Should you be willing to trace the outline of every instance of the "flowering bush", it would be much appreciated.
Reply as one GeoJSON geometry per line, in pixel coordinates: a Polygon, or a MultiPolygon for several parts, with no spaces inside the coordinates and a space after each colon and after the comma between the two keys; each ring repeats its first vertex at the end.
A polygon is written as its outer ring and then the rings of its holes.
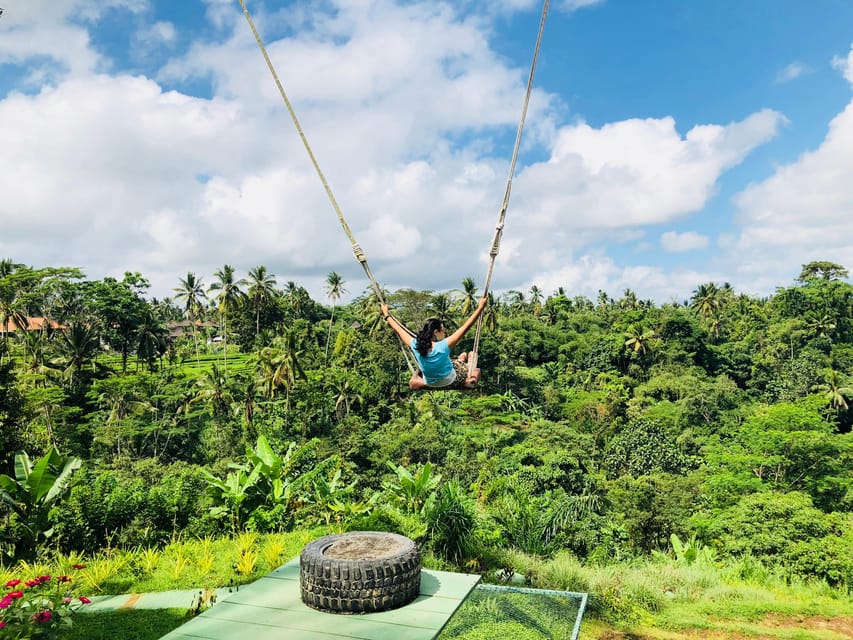
{"type": "MultiPolygon", "coordinates": [[[[5,584],[7,591],[0,598],[0,640],[27,640],[37,638],[47,640],[59,638],[62,629],[67,629],[72,625],[71,614],[80,607],[91,602],[86,596],[73,597],[71,590],[72,577],[64,575],[53,578],[49,575],[43,575],[22,582],[19,578],[10,580],[5,584]]],[[[83,565],[75,565],[75,568],[83,568],[83,565]]]]}

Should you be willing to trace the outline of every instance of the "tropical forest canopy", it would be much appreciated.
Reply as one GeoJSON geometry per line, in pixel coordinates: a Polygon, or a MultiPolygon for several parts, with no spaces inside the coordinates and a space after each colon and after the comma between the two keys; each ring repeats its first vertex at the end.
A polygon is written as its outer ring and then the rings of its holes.
{"type": "MultiPolygon", "coordinates": [[[[346,284],[337,273],[329,274],[326,299],[314,301],[299,283],[279,281],[261,265],[242,277],[228,264],[211,276],[176,275],[173,297],[151,300],[143,273],[91,281],[74,268],[25,266],[6,259],[0,265],[0,362],[0,472],[14,479],[17,451],[56,469],[79,459],[72,487],[50,504],[9,479],[2,487],[11,498],[0,505],[0,550],[7,559],[26,557],[43,547],[92,552],[106,546],[160,545],[176,532],[208,536],[243,529],[278,531],[324,523],[346,528],[395,530],[415,537],[438,556],[458,566],[488,568],[493,549],[508,548],[545,556],[565,549],[586,562],[607,562],[668,549],[672,539],[692,540],[722,557],[749,555],[795,574],[844,585],[853,583],[853,409],[853,293],[845,267],[823,261],[805,265],[798,281],[782,285],[768,298],[750,297],[720,283],[702,284],[685,303],[656,304],[627,289],[616,298],[602,291],[595,301],[563,291],[512,291],[489,298],[480,350],[481,384],[475,392],[410,393],[399,342],[383,321],[371,291],[340,305],[346,284]]],[[[457,291],[389,291],[386,298],[396,316],[413,328],[430,315],[452,327],[470,313],[479,297],[474,281],[467,277],[457,291]]]]}

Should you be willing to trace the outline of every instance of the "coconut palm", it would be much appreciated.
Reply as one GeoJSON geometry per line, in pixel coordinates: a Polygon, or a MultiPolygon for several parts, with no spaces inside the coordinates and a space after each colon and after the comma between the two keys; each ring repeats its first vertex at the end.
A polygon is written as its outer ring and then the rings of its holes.
{"type": "Polygon", "coordinates": [[[628,330],[625,334],[625,346],[631,348],[635,354],[645,355],[651,346],[651,342],[655,336],[655,332],[650,329],[644,329],[640,324],[634,323],[629,326],[628,330]]]}
{"type": "Polygon", "coordinates": [[[816,385],[813,389],[823,392],[831,407],[837,411],[849,409],[847,398],[853,396],[853,388],[845,385],[840,373],[832,369],[828,369],[824,376],[824,384],[816,385]]]}
{"type": "Polygon", "coordinates": [[[456,327],[452,315],[452,306],[449,294],[445,293],[440,293],[431,297],[429,304],[429,312],[436,318],[440,320],[448,331],[456,327]]]}
{"type": "Polygon", "coordinates": [[[186,279],[179,279],[179,287],[174,289],[176,294],[174,298],[177,303],[183,304],[184,316],[191,324],[198,365],[200,366],[200,359],[196,326],[197,319],[199,318],[206,302],[206,296],[202,279],[197,277],[193,272],[188,272],[186,279]]]}
{"type": "Polygon", "coordinates": [[[489,331],[497,331],[499,324],[499,314],[498,303],[491,291],[489,291],[487,295],[487,305],[484,311],[484,315],[483,319],[484,325],[489,331]]]}
{"type": "Polygon", "coordinates": [[[328,360],[328,356],[329,346],[332,328],[334,321],[335,306],[338,299],[340,299],[341,295],[347,292],[344,288],[345,283],[341,275],[333,271],[328,274],[325,287],[327,295],[332,300],[332,312],[327,337],[325,352],[325,364],[328,360]]]}
{"type": "Polygon", "coordinates": [[[276,281],[275,276],[267,272],[267,268],[263,265],[259,265],[248,272],[248,297],[255,310],[256,318],[256,334],[260,332],[260,316],[261,308],[266,304],[274,297],[276,281]]]}
{"type": "Polygon", "coordinates": [[[75,322],[60,332],[59,349],[60,354],[57,364],[62,367],[63,376],[72,388],[78,384],[82,372],[91,365],[100,348],[100,342],[94,327],[87,323],[75,322]]]}
{"type": "Polygon", "coordinates": [[[698,312],[703,320],[707,318],[720,310],[722,305],[720,295],[720,291],[715,284],[713,282],[700,285],[693,293],[690,303],[691,308],[698,312]]]}
{"type": "Polygon", "coordinates": [[[462,289],[458,290],[460,297],[458,310],[461,316],[468,317],[476,307],[478,302],[477,293],[477,287],[472,277],[467,277],[462,280],[462,289]]]}
{"type": "Polygon", "coordinates": [[[543,291],[536,285],[532,285],[529,291],[530,305],[534,316],[538,316],[542,308],[543,298],[543,291]]]}
{"type": "Polygon", "coordinates": [[[164,325],[156,316],[153,309],[149,306],[142,315],[137,331],[137,367],[140,360],[147,362],[149,370],[153,370],[155,359],[165,353],[167,345],[167,331],[164,325]]]}
{"type": "Polygon", "coordinates": [[[245,298],[245,293],[239,288],[247,284],[245,279],[235,279],[235,271],[231,265],[225,264],[222,269],[215,271],[214,276],[217,281],[210,285],[209,292],[217,291],[214,299],[217,305],[217,309],[222,319],[222,331],[224,362],[223,374],[227,379],[227,321],[228,313],[236,309],[241,301],[245,298]]]}
{"type": "Polygon", "coordinates": [[[271,399],[277,395],[280,389],[285,388],[285,409],[289,414],[289,404],[290,392],[298,378],[307,379],[301,364],[301,359],[304,353],[300,344],[295,330],[287,329],[282,336],[278,337],[270,347],[266,347],[260,351],[257,357],[257,371],[267,397],[271,399]]]}

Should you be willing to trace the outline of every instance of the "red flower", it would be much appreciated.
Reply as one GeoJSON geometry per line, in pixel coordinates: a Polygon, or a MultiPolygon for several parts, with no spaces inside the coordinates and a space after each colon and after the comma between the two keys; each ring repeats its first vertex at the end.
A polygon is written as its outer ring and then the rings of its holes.
{"type": "Polygon", "coordinates": [[[0,599],[0,609],[4,609],[9,607],[13,599],[9,596],[7,595],[0,599]]]}
{"type": "Polygon", "coordinates": [[[43,575],[36,578],[36,579],[40,585],[41,584],[50,581],[51,577],[51,575],[47,574],[48,575],[43,575]]]}
{"type": "Polygon", "coordinates": [[[25,585],[28,587],[32,587],[36,586],[41,583],[36,579],[26,580],[25,585]]]}
{"type": "Polygon", "coordinates": [[[92,602],[91,601],[88,597],[83,596],[79,596],[79,601],[84,604],[88,604],[92,602]]]}
{"type": "Polygon", "coordinates": [[[61,583],[70,582],[72,582],[72,578],[66,575],[62,575],[57,577],[57,581],[61,583]]]}
{"type": "Polygon", "coordinates": [[[73,568],[78,570],[87,568],[85,564],[73,564],[72,567],[73,568]]]}
{"type": "Polygon", "coordinates": [[[2,628],[6,626],[6,622],[2,621],[0,621],[0,628],[2,628]]]}
{"type": "Polygon", "coordinates": [[[15,587],[21,584],[21,580],[17,579],[13,579],[8,581],[5,585],[6,587],[11,588],[15,587]]]}
{"type": "Polygon", "coordinates": [[[15,599],[22,598],[24,594],[20,591],[13,591],[8,594],[8,598],[15,599]]]}
{"type": "Polygon", "coordinates": [[[48,610],[44,610],[34,615],[32,619],[37,622],[46,622],[50,621],[52,617],[52,613],[48,610]]]}

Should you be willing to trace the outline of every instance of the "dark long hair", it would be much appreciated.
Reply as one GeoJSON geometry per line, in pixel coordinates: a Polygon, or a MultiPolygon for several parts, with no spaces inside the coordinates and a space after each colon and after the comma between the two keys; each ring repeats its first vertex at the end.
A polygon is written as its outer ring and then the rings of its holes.
{"type": "Polygon", "coordinates": [[[435,318],[429,318],[418,333],[416,337],[416,349],[421,356],[426,357],[432,348],[433,336],[436,331],[440,330],[443,325],[442,320],[435,318]]]}

